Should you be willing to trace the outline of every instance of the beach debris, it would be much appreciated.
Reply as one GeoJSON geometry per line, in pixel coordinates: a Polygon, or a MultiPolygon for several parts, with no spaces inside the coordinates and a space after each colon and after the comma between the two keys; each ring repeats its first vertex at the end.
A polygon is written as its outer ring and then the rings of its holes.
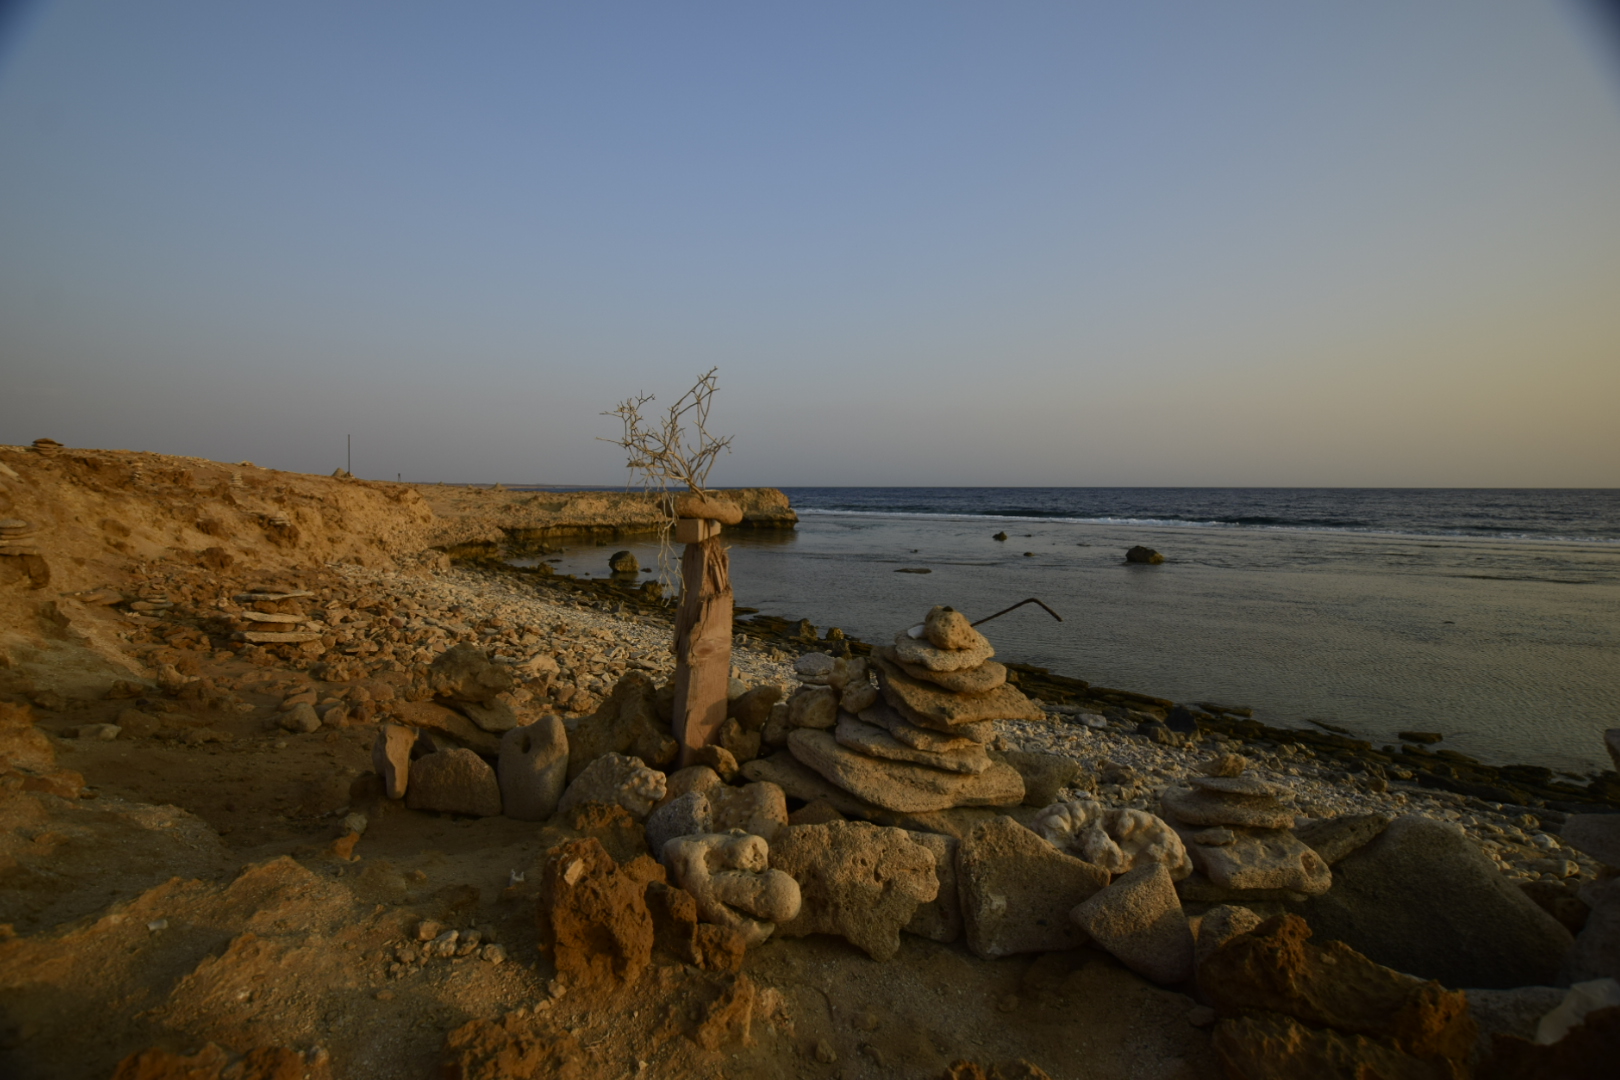
{"type": "Polygon", "coordinates": [[[532,724],[509,731],[503,736],[497,766],[497,773],[504,812],[507,817],[527,821],[544,821],[554,813],[566,785],[569,765],[569,740],[561,718],[548,714],[532,724]]]}
{"type": "Polygon", "coordinates": [[[1156,550],[1140,545],[1136,545],[1127,550],[1125,557],[1126,563],[1137,564],[1156,565],[1161,564],[1165,561],[1164,556],[1156,550]]]}
{"type": "Polygon", "coordinates": [[[1035,604],[1039,606],[1049,614],[1057,621],[1062,622],[1062,617],[1042,601],[1037,598],[1031,597],[1010,606],[978,620],[974,621],[971,625],[975,627],[1002,616],[1029,604],[1035,604]]]}
{"type": "Polygon", "coordinates": [[[780,830],[770,848],[770,866],[789,875],[800,885],[801,907],[798,916],[777,925],[778,936],[798,937],[817,932],[842,936],[876,960],[890,960],[899,950],[899,932],[911,921],[919,905],[936,899],[939,888],[934,853],[905,830],[849,820],[821,824],[789,826],[780,830]]]}
{"type": "Polygon", "coordinates": [[[484,817],[501,815],[501,794],[495,771],[473,750],[453,747],[428,754],[411,763],[405,803],[412,809],[445,812],[484,817]]]}

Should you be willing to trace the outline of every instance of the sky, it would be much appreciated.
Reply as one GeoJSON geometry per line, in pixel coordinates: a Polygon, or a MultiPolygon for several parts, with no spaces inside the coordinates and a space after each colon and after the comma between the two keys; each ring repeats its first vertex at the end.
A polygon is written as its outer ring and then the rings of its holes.
{"type": "Polygon", "coordinates": [[[1620,486],[1620,52],[1574,0],[1361,0],[1354,3],[873,0],[544,3],[38,0],[0,23],[0,442],[141,449],[321,473],[343,465],[351,434],[355,474],[384,480],[616,485],[626,480],[609,408],[638,392],[669,403],[710,366],[720,369],[711,427],[735,442],[709,479],[723,485],[1620,486]]]}

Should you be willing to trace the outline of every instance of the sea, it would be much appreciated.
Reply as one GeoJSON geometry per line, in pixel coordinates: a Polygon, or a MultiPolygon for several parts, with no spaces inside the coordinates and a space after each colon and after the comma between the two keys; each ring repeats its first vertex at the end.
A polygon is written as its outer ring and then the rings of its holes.
{"type": "MultiPolygon", "coordinates": [[[[1062,618],[1029,604],[980,626],[1002,657],[1105,685],[1172,699],[1249,706],[1267,724],[1292,727],[1326,724],[1380,744],[1394,744],[1403,729],[1442,733],[1441,745],[1495,764],[1536,764],[1582,776],[1611,766],[1601,742],[1604,728],[1620,727],[1620,490],[1073,488],[784,488],[801,518],[793,532],[727,531],[736,604],[882,643],[920,620],[933,604],[948,604],[977,620],[1033,596],[1062,618]],[[1162,565],[1127,564],[1124,552],[1138,544],[1162,553],[1162,565]]],[[[582,575],[606,575],[606,552],[595,546],[571,549],[551,561],[556,570],[582,575]]],[[[652,540],[624,543],[646,565],[658,566],[658,544],[652,540]]]]}

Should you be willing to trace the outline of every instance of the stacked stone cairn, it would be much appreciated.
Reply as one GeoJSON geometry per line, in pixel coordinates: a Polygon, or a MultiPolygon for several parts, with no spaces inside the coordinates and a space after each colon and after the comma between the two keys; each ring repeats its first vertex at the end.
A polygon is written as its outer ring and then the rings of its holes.
{"type": "Polygon", "coordinates": [[[16,518],[0,519],[0,556],[37,556],[42,555],[37,540],[38,531],[30,522],[16,518]]]}
{"type": "Polygon", "coordinates": [[[1024,783],[1017,770],[987,754],[994,719],[1044,719],[1040,709],[1007,681],[1006,667],[989,660],[995,650],[961,613],[947,607],[934,607],[923,623],[897,635],[893,646],[874,649],[870,663],[878,679],[875,693],[866,681],[863,660],[841,661],[817,653],[800,659],[797,669],[807,684],[788,701],[786,746],[794,758],[840,789],[878,807],[905,814],[971,806],[1012,806],[1024,799],[1024,783]]]}
{"type": "Polygon", "coordinates": [[[1274,900],[1300,901],[1326,892],[1332,886],[1332,872],[1322,856],[1293,833],[1296,813],[1282,802],[1286,790],[1244,773],[1248,763],[1240,755],[1226,754],[1209,761],[1202,775],[1190,778],[1187,784],[1167,787],[1160,798],[1165,818],[1184,840],[1196,874],[1187,878],[1181,892],[1186,899],[1209,901],[1274,900]]]}

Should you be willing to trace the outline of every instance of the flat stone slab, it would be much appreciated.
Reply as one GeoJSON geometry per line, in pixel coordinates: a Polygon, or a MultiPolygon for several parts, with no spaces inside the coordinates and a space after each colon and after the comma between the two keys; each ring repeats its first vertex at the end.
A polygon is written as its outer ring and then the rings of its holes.
{"type": "Polygon", "coordinates": [[[1243,775],[1229,776],[1195,776],[1188,777],[1188,783],[1197,790],[1241,798],[1273,800],[1286,793],[1286,789],[1252,776],[1243,775]]]}
{"type": "Polygon", "coordinates": [[[966,750],[989,742],[993,734],[988,723],[981,725],[964,725],[958,731],[947,733],[913,724],[888,704],[880,702],[859,713],[859,718],[866,723],[883,728],[898,741],[914,749],[941,752],[966,750]],[[972,729],[971,735],[964,729],[972,729]]]}
{"type": "Polygon", "coordinates": [[[1568,817],[1559,835],[1564,841],[1608,866],[1620,868],[1620,814],[1585,814],[1568,817]]]}
{"type": "Polygon", "coordinates": [[[1163,863],[1150,863],[1130,871],[1073,908],[1071,919],[1100,945],[1132,970],[1154,982],[1167,986],[1181,983],[1192,977],[1195,946],[1194,938],[1169,873],[1163,863]]]}
{"type": "Polygon", "coordinates": [[[249,631],[241,633],[242,639],[248,642],[257,644],[288,643],[306,643],[320,640],[322,635],[316,632],[304,631],[274,632],[249,631]]]}
{"type": "Polygon", "coordinates": [[[855,752],[839,744],[828,732],[800,728],[790,733],[787,746],[794,757],[839,787],[867,801],[894,811],[921,812],[964,806],[999,806],[1021,802],[1024,794],[1024,782],[1015,769],[997,762],[978,774],[954,773],[902,762],[879,760],[855,752]]]}
{"type": "Polygon", "coordinates": [[[893,649],[886,646],[879,646],[872,651],[874,655],[888,660],[914,679],[932,683],[952,693],[980,694],[989,692],[1005,684],[1007,680],[1007,670],[1005,666],[994,661],[987,661],[977,667],[953,671],[934,671],[922,665],[902,662],[893,649]]]}
{"type": "Polygon", "coordinates": [[[1295,830],[1295,836],[1316,851],[1330,866],[1379,836],[1394,818],[1385,814],[1373,814],[1347,815],[1321,820],[1295,830]]]}
{"type": "Polygon", "coordinates": [[[963,650],[947,650],[938,648],[924,639],[912,639],[905,630],[896,636],[893,648],[898,660],[923,667],[932,671],[951,672],[978,667],[994,655],[994,648],[986,641],[983,645],[963,650]]]}
{"type": "Polygon", "coordinates": [[[1234,828],[1231,841],[1213,846],[1195,842],[1196,831],[1181,832],[1182,837],[1195,868],[1202,873],[1218,888],[1236,890],[1286,890],[1312,896],[1326,892],[1332,885],[1332,873],[1324,859],[1292,833],[1282,829],[1252,829],[1234,828]]]}
{"type": "Polygon", "coordinates": [[[1172,785],[1165,789],[1160,799],[1167,817],[1186,825],[1205,826],[1225,825],[1255,828],[1287,829],[1292,827],[1296,818],[1295,810],[1279,805],[1266,805],[1172,785]]]}
{"type": "Polygon", "coordinates": [[[1085,932],[1069,918],[1071,910],[1109,884],[1108,871],[1062,852],[1010,817],[998,817],[974,826],[962,839],[957,852],[957,878],[968,946],[977,956],[987,959],[1020,953],[1057,951],[1076,947],[1085,943],[1085,932]]]}
{"type": "Polygon", "coordinates": [[[867,756],[908,763],[951,772],[978,774],[989,768],[991,760],[982,745],[970,742],[967,748],[947,751],[918,750],[897,740],[884,728],[866,723],[846,713],[841,715],[834,733],[835,739],[840,745],[867,756]]]}
{"type": "Polygon", "coordinates": [[[933,684],[911,678],[896,663],[873,657],[879,673],[879,685],[885,699],[896,706],[904,705],[912,715],[928,718],[928,726],[949,728],[964,724],[1000,719],[1043,720],[1045,713],[1012,685],[1006,685],[981,695],[964,695],[952,694],[933,684]]]}

